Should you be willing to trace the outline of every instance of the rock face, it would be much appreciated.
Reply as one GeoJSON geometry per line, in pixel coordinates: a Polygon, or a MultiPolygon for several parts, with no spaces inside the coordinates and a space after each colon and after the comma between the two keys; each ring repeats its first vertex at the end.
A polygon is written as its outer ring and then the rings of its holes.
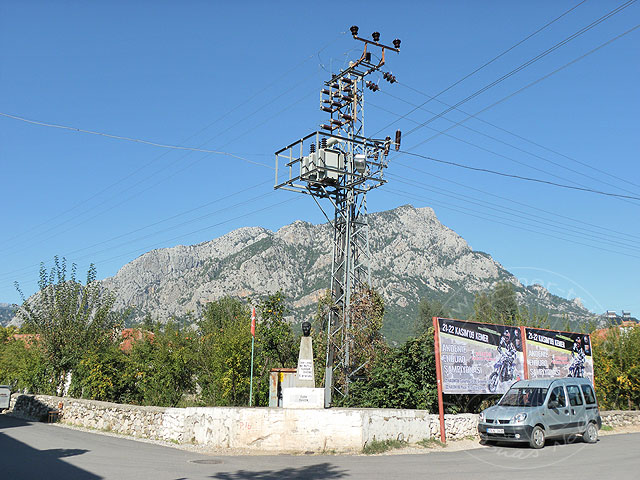
{"type": "MultiPolygon", "coordinates": [[[[241,228],[211,241],[196,245],[153,250],[126,265],[114,276],[102,282],[117,293],[117,308],[135,307],[137,321],[149,313],[153,319],[184,318],[190,311],[196,316],[206,303],[228,295],[241,298],[261,296],[282,289],[290,303],[293,321],[299,322],[313,315],[317,298],[328,288],[331,264],[332,234],[329,226],[297,221],[274,232],[258,227],[241,228]]],[[[426,297],[442,301],[456,317],[465,318],[472,310],[474,294],[492,287],[497,281],[510,281],[514,286],[520,301],[546,309],[559,318],[563,313],[575,320],[583,320],[594,316],[579,303],[554,296],[539,285],[525,286],[486,253],[473,251],[463,238],[440,223],[431,208],[416,208],[406,205],[392,210],[369,215],[372,262],[372,283],[384,296],[386,307],[385,321],[387,336],[400,341],[414,320],[420,298],[426,297]]]]}

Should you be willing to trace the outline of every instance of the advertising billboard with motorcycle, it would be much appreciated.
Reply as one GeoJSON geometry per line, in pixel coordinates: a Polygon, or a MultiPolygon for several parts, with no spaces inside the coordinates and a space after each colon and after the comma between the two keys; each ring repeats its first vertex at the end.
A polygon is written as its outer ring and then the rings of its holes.
{"type": "Polygon", "coordinates": [[[524,329],[528,375],[530,379],[557,377],[587,377],[593,384],[594,378],[593,361],[590,336],[585,334],[540,329],[525,327],[524,329]]]}
{"type": "Polygon", "coordinates": [[[450,394],[483,394],[504,393],[514,381],[525,378],[525,370],[521,329],[517,327],[438,318],[437,322],[439,346],[439,363],[441,372],[442,392],[450,394]]]}

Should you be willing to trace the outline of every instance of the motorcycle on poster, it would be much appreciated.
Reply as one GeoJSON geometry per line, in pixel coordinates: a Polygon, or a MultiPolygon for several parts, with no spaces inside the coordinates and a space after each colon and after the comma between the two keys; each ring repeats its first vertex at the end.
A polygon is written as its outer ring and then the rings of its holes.
{"type": "Polygon", "coordinates": [[[524,378],[523,341],[519,327],[480,323],[438,318],[439,350],[443,393],[452,394],[483,394],[504,393],[513,382],[524,378]]]}

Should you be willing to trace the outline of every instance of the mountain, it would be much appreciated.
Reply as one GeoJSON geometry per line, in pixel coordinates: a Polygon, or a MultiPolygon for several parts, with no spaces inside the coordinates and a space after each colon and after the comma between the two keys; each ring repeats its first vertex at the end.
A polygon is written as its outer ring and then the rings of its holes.
{"type": "MultiPolygon", "coordinates": [[[[197,315],[206,303],[227,295],[241,298],[256,297],[282,289],[290,302],[291,320],[297,324],[315,313],[317,299],[328,287],[331,266],[332,234],[329,224],[315,225],[301,221],[297,221],[274,232],[258,227],[241,228],[216,239],[196,245],[152,250],[127,264],[113,277],[102,281],[117,293],[117,308],[135,307],[133,320],[141,320],[147,313],[154,319],[166,320],[171,317],[184,319],[190,314],[197,315]]],[[[525,286],[486,253],[472,250],[462,237],[440,223],[431,208],[415,208],[406,204],[393,210],[370,214],[370,245],[372,256],[372,283],[384,297],[386,307],[384,332],[389,341],[402,341],[409,335],[416,317],[419,300],[424,297],[444,302],[455,317],[466,318],[473,310],[474,295],[490,288],[500,281],[507,281],[513,284],[520,303],[550,314],[550,320],[564,323],[566,316],[575,321],[584,321],[596,317],[581,305],[579,299],[569,300],[553,295],[540,285],[525,286]]]]}
{"type": "Polygon", "coordinates": [[[4,326],[8,324],[12,319],[14,317],[17,306],[5,303],[0,303],[0,325],[4,326]]]}

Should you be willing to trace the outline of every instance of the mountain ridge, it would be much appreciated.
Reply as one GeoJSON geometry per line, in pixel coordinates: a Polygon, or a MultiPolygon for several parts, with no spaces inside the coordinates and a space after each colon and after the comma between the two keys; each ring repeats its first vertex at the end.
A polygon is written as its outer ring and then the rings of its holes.
{"type": "MultiPolygon", "coordinates": [[[[327,224],[314,225],[300,219],[273,232],[262,227],[243,227],[212,240],[193,245],[183,245],[150,251],[125,265],[112,277],[102,280],[103,284],[116,292],[118,310],[135,305],[134,320],[140,320],[149,313],[154,319],[182,318],[198,314],[206,303],[228,295],[240,298],[255,298],[282,289],[289,301],[292,321],[297,323],[314,315],[316,301],[329,285],[332,245],[331,227],[327,224]]],[[[420,298],[426,297],[443,301],[456,316],[463,318],[472,311],[474,294],[487,290],[501,280],[513,283],[519,302],[550,311],[551,319],[561,320],[566,315],[581,322],[596,316],[583,307],[578,300],[568,300],[555,296],[539,285],[526,286],[487,253],[473,250],[462,237],[439,221],[432,208],[404,205],[391,210],[369,214],[372,282],[386,300],[385,332],[390,339],[400,341],[406,337],[415,319],[420,298]]]]}

